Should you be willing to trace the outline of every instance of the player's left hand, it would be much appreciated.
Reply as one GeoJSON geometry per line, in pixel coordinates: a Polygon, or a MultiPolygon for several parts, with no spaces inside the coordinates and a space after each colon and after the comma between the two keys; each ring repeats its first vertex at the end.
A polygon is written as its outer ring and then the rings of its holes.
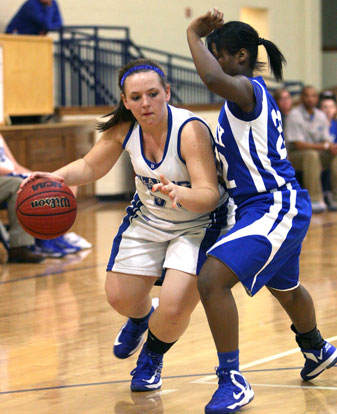
{"type": "Polygon", "coordinates": [[[195,32],[200,38],[206,36],[216,29],[220,27],[224,24],[223,15],[224,14],[215,8],[210,10],[205,14],[199,17],[192,21],[187,30],[195,32]]]}
{"type": "Polygon", "coordinates": [[[160,177],[161,183],[159,183],[155,184],[152,188],[152,192],[156,192],[159,191],[163,194],[169,196],[172,202],[172,207],[176,209],[178,202],[179,204],[180,198],[179,200],[180,187],[169,180],[163,175],[160,175],[160,177]]]}

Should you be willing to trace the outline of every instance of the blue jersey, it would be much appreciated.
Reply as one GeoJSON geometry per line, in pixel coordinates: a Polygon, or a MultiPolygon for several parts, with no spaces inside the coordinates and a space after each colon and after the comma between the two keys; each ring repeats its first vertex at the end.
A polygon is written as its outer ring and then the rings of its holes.
{"type": "Polygon", "coordinates": [[[46,33],[51,30],[58,30],[62,25],[62,19],[57,2],[53,0],[50,6],[41,3],[40,0],[27,0],[20,8],[8,25],[5,32],[8,33],[13,33],[17,32],[18,34],[37,35],[46,33]]]}
{"type": "Polygon", "coordinates": [[[243,112],[236,103],[225,101],[219,116],[216,137],[217,154],[223,171],[223,175],[229,194],[238,205],[244,200],[258,194],[277,189],[289,183],[297,186],[294,170],[287,158],[280,111],[267,89],[262,77],[250,78],[256,99],[255,109],[249,113],[243,112]]]}
{"type": "Polygon", "coordinates": [[[336,143],[337,143],[337,120],[332,120],[331,123],[330,128],[330,132],[329,130],[330,134],[333,136],[333,142],[336,143]]]}

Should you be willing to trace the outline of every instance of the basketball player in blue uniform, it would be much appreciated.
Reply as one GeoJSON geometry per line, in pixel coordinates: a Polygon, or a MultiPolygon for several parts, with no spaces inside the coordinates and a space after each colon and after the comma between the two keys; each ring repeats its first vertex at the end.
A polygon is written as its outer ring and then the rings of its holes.
{"type": "Polygon", "coordinates": [[[228,233],[220,238],[208,252],[208,257],[199,275],[198,287],[218,353],[219,365],[216,372],[219,379],[219,387],[205,408],[205,414],[215,414],[235,412],[254,398],[253,390],[239,371],[238,320],[237,308],[230,289],[240,281],[252,297],[264,286],[276,297],[291,319],[296,338],[305,358],[305,365],[300,374],[303,380],[310,380],[337,362],[337,352],[335,347],[325,341],[316,327],[315,311],[310,295],[299,282],[299,256],[302,242],[310,223],[311,205],[307,191],[301,189],[296,181],[293,169],[288,160],[283,137],[280,111],[267,89],[262,77],[253,77],[253,72],[262,65],[257,60],[258,46],[263,45],[267,52],[271,69],[277,80],[281,80],[284,57],[274,43],[259,37],[257,31],[247,24],[235,21],[224,24],[223,13],[215,9],[192,21],[187,30],[188,42],[198,73],[208,89],[224,98],[225,102],[219,115],[216,138],[217,151],[227,188],[236,205],[236,223],[228,233]],[[208,49],[200,39],[207,36],[208,49]]]}
{"type": "Polygon", "coordinates": [[[154,61],[141,59],[130,62],[120,70],[119,79],[121,98],[119,105],[106,122],[100,123],[99,128],[103,133],[101,138],[86,156],[50,174],[33,173],[31,179],[43,176],[53,177],[62,180],[69,185],[79,185],[94,181],[106,174],[117,161],[123,150],[128,151],[136,176],[136,193],[113,243],[110,260],[107,267],[106,290],[108,302],[117,312],[129,318],[118,334],[114,344],[114,355],[123,359],[132,356],[143,343],[145,331],[149,328],[148,337],[139,356],[136,367],[132,372],[131,391],[148,391],[160,388],[163,356],[178,339],[187,327],[191,313],[199,301],[196,276],[205,260],[207,251],[234,218],[227,194],[218,182],[212,134],[203,120],[189,111],[168,105],[170,90],[162,70],[154,61]],[[166,273],[160,292],[159,305],[155,310],[151,302],[150,291],[164,269],[166,273]]]}

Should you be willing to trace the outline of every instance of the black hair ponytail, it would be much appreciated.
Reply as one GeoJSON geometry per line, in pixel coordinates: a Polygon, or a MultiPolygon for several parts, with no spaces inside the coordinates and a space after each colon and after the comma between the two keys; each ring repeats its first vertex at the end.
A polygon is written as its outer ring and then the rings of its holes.
{"type": "Polygon", "coordinates": [[[257,32],[253,27],[246,23],[238,21],[231,21],[226,23],[221,27],[215,30],[209,35],[207,37],[206,41],[211,54],[212,52],[212,44],[214,44],[217,51],[225,50],[232,55],[236,54],[242,47],[247,50],[249,54],[249,66],[253,71],[261,69],[264,65],[264,63],[257,60],[258,50],[258,45],[263,45],[266,49],[271,70],[275,77],[278,81],[282,80],[282,66],[286,61],[283,55],[275,44],[268,40],[259,37],[257,32]]]}
{"type": "Polygon", "coordinates": [[[286,60],[284,56],[276,45],[271,41],[264,39],[259,38],[260,41],[259,44],[262,44],[265,48],[267,52],[271,71],[277,81],[282,81],[283,77],[283,66],[286,62],[286,60]]]}

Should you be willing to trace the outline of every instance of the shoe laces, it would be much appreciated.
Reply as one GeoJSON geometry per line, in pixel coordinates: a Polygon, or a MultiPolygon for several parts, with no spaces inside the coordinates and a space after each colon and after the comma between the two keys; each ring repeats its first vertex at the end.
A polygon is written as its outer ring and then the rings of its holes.
{"type": "Polygon", "coordinates": [[[219,367],[215,367],[216,374],[218,378],[218,380],[219,386],[231,384],[230,375],[230,371],[228,371],[224,369],[219,367]]]}
{"type": "Polygon", "coordinates": [[[160,373],[162,368],[162,362],[163,356],[159,354],[158,355],[154,355],[154,353],[150,353],[147,351],[143,350],[139,356],[136,368],[135,368],[131,371],[131,375],[134,375],[138,373],[136,372],[141,372],[143,376],[145,372],[146,373],[150,376],[154,375],[153,374],[155,370],[159,373],[160,373]]]}
{"type": "Polygon", "coordinates": [[[219,389],[221,389],[221,392],[228,391],[231,395],[234,389],[237,396],[244,395],[246,391],[250,388],[249,384],[239,371],[233,370],[228,371],[222,368],[216,368],[216,374],[219,379],[219,389]]]}

